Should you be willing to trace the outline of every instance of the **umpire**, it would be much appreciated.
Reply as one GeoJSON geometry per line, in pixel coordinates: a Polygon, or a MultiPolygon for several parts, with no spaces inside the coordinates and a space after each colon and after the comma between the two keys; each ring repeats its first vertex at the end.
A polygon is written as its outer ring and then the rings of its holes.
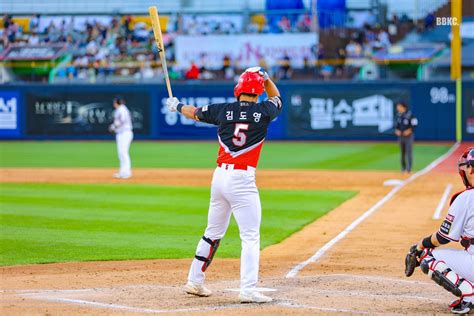
{"type": "Polygon", "coordinates": [[[401,150],[401,166],[402,172],[410,173],[412,169],[413,157],[414,128],[418,125],[418,121],[409,110],[407,105],[404,101],[399,101],[396,106],[397,112],[397,117],[395,134],[399,137],[399,141],[401,150]]]}

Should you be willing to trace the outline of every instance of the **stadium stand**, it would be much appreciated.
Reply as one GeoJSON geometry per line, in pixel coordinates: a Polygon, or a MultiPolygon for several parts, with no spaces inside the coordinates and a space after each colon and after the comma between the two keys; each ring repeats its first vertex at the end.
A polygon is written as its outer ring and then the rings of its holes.
{"type": "MultiPolygon", "coordinates": [[[[422,65],[441,65],[450,53],[445,46],[449,33],[449,26],[435,26],[435,18],[446,15],[449,10],[449,0],[420,1],[416,0],[334,0],[314,3],[310,0],[290,1],[283,0],[227,1],[224,9],[211,0],[160,1],[161,21],[167,55],[171,65],[171,77],[176,80],[233,80],[236,73],[246,66],[235,56],[225,55],[217,59],[205,53],[183,62],[178,48],[183,38],[194,36],[237,36],[241,34],[314,34],[314,42],[308,52],[298,60],[289,52],[273,57],[260,56],[257,63],[267,67],[274,79],[319,79],[328,80],[341,79],[426,78],[427,68],[418,68],[420,60],[422,65]],[[426,43],[420,47],[415,59],[407,59],[408,68],[398,73],[385,58],[403,59],[404,54],[415,53],[403,48],[414,43],[426,43]],[[411,61],[418,66],[410,66],[411,61]]],[[[150,35],[149,21],[144,9],[155,1],[96,1],[86,0],[81,2],[52,0],[15,2],[0,0],[0,4],[7,12],[0,21],[0,50],[2,81],[13,80],[61,82],[156,82],[162,80],[156,48],[150,35]],[[36,58],[38,54],[49,58],[36,58]]],[[[472,14],[474,6],[465,0],[466,14],[472,14]]],[[[471,46],[465,46],[466,56],[471,53],[471,46]]],[[[447,75],[441,70],[440,76],[447,75]]]]}

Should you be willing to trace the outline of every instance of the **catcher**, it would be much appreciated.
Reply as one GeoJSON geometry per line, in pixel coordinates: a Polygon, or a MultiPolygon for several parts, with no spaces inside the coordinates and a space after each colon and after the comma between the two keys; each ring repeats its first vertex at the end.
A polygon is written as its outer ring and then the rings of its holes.
{"type": "Polygon", "coordinates": [[[407,277],[411,276],[418,265],[425,274],[430,276],[432,280],[459,298],[450,304],[451,312],[457,314],[468,314],[474,308],[474,148],[470,148],[462,154],[458,162],[458,169],[466,189],[454,195],[451,200],[449,211],[437,232],[423,239],[419,243],[412,246],[405,260],[405,273],[407,277]],[[441,249],[437,248],[452,241],[461,243],[465,250],[450,249],[446,248],[441,249]]]}

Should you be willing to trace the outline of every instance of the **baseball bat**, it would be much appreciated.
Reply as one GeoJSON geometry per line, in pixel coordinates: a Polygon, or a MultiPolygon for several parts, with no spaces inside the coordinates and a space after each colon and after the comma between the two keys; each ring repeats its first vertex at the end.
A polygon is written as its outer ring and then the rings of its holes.
{"type": "Polygon", "coordinates": [[[168,92],[169,98],[173,97],[170,80],[167,67],[166,58],[163,42],[161,27],[159,21],[158,11],[156,6],[150,6],[148,10],[151,19],[153,32],[155,41],[158,49],[160,58],[162,65],[165,80],[168,92]]]}

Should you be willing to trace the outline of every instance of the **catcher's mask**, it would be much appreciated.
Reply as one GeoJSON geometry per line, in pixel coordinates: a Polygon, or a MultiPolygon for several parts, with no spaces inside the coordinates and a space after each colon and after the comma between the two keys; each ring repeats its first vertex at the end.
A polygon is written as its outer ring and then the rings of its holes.
{"type": "Polygon", "coordinates": [[[474,187],[473,186],[473,184],[469,182],[466,173],[467,172],[469,167],[474,168],[474,148],[469,148],[463,153],[458,162],[458,170],[461,177],[466,188],[474,187]]]}

